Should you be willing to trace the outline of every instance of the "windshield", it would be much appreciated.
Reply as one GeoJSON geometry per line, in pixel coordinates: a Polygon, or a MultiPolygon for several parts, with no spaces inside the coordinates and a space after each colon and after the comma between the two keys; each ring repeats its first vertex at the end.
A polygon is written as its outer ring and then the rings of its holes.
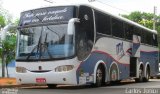
{"type": "Polygon", "coordinates": [[[17,55],[17,59],[24,60],[44,60],[49,59],[47,60],[56,59],[65,58],[70,57],[74,55],[74,51],[73,36],[74,35],[70,36],[67,33],[67,24],[63,24],[59,25],[55,25],[43,26],[31,27],[20,29],[18,30],[20,31],[18,39],[19,40],[18,45],[17,55]]]}

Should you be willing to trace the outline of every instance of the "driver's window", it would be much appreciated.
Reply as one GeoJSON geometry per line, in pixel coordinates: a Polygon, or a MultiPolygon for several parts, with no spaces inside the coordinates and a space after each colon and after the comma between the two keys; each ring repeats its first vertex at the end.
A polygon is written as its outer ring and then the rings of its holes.
{"type": "Polygon", "coordinates": [[[84,60],[90,53],[92,49],[94,41],[94,27],[93,16],[93,12],[91,8],[84,6],[80,6],[79,11],[79,15],[80,23],[78,24],[78,28],[76,33],[76,37],[77,41],[76,40],[77,46],[77,55],[79,60],[84,60]]]}

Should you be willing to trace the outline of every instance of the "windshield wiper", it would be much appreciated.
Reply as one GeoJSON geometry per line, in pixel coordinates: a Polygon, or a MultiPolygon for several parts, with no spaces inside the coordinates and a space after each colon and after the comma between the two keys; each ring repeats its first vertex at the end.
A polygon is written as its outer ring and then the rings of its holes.
{"type": "Polygon", "coordinates": [[[37,47],[37,51],[36,54],[40,54],[38,56],[38,60],[41,60],[41,57],[44,55],[42,53],[46,54],[45,53],[46,50],[51,60],[53,58],[51,54],[48,50],[48,45],[47,41],[48,33],[46,33],[45,39],[44,43],[41,43],[42,38],[43,26],[41,32],[38,42],[38,43],[33,49],[29,55],[28,55],[26,59],[27,61],[35,50],[37,47]]]}
{"type": "Polygon", "coordinates": [[[52,56],[48,50],[48,45],[47,41],[48,33],[46,33],[44,44],[41,45],[43,48],[40,49],[44,49],[44,54],[46,50],[49,56],[51,60],[52,58],[52,56]]]}
{"type": "Polygon", "coordinates": [[[42,36],[43,26],[41,32],[38,42],[38,43],[33,49],[29,55],[27,56],[26,60],[28,60],[36,48],[37,48],[37,53],[36,53],[37,55],[39,50],[40,53],[39,58],[40,60],[41,54],[41,40],[42,36]]]}
{"type": "MultiPolygon", "coordinates": [[[[37,56],[39,56],[39,60],[41,60],[42,53],[42,49],[44,49],[44,53],[46,48],[47,50],[47,52],[50,58],[52,59],[52,56],[48,50],[48,43],[46,42],[47,40],[48,32],[45,37],[45,41],[43,45],[41,42],[42,37],[43,25],[42,27],[41,34],[39,38],[38,44],[34,47],[30,54],[27,56],[26,60],[28,60],[36,48],[37,48],[37,53],[36,53],[37,55],[39,51],[39,55],[37,56]],[[43,46],[44,44],[44,48],[43,46]]],[[[47,26],[46,26],[48,30],[56,34],[60,40],[60,35],[56,32],[51,29],[47,26]]],[[[41,21],[43,23],[41,19],[37,16],[34,16],[41,21]]],[[[30,12],[35,13],[33,11],[30,12]]]]}

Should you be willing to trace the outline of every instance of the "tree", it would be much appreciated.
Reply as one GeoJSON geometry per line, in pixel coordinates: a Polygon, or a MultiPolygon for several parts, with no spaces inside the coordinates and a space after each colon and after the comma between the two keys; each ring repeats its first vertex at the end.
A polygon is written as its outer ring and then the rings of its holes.
{"type": "MultiPolygon", "coordinates": [[[[15,34],[10,34],[12,35],[7,36],[7,39],[3,41],[2,42],[2,48],[0,48],[0,52],[1,51],[0,53],[2,53],[1,55],[3,59],[3,62],[1,63],[4,63],[4,67],[5,65],[7,69],[8,64],[11,60],[15,59],[15,55],[16,43],[16,38],[15,34]]],[[[8,75],[8,68],[7,70],[7,77],[8,75]]],[[[3,78],[5,73],[1,73],[3,74],[3,78]]]]}
{"type": "Polygon", "coordinates": [[[135,22],[140,22],[138,21],[142,20],[142,15],[141,17],[142,13],[138,11],[134,11],[136,12],[132,12],[128,15],[122,15],[122,16],[135,22]]]}
{"type": "Polygon", "coordinates": [[[5,19],[1,14],[0,16],[0,28],[4,27],[5,25],[5,19]]]}
{"type": "MultiPolygon", "coordinates": [[[[0,40],[0,45],[1,43],[2,47],[0,47],[0,58],[2,58],[2,77],[6,76],[5,75],[5,65],[6,67],[8,63],[15,58],[15,54],[16,40],[16,28],[11,28],[7,31],[8,33],[6,39],[7,40],[0,40]]],[[[7,24],[12,23],[12,17],[7,10],[3,9],[0,5],[0,29],[2,30],[6,25],[7,24]]],[[[15,27],[18,23],[17,23],[18,21],[18,20],[14,22],[15,27]]],[[[7,73],[8,75],[8,71],[7,69],[7,73]]]]}
{"type": "MultiPolygon", "coordinates": [[[[2,61],[2,77],[6,76],[5,75],[5,66],[6,68],[8,64],[11,60],[15,59],[15,55],[16,43],[16,28],[15,27],[11,27],[6,31],[4,31],[8,33],[6,37],[6,39],[1,41],[2,47],[1,46],[0,50],[2,61]]],[[[7,77],[8,75],[8,68],[7,70],[7,77]]]]}
{"type": "MultiPolygon", "coordinates": [[[[154,14],[152,13],[148,13],[142,12],[144,13],[137,11],[133,12],[132,12],[128,15],[121,15],[124,17],[128,19],[138,23],[148,28],[153,29],[153,20],[154,14]]],[[[160,22],[158,22],[157,23],[156,30],[159,31],[160,31],[159,27],[160,25],[157,24],[160,24],[160,22]]],[[[159,18],[160,20],[160,16],[156,16],[157,20],[157,22],[159,18]]]]}
{"type": "Polygon", "coordinates": [[[0,16],[3,16],[5,23],[5,25],[11,23],[12,23],[13,19],[12,15],[10,14],[8,10],[4,9],[0,4],[0,16]]]}

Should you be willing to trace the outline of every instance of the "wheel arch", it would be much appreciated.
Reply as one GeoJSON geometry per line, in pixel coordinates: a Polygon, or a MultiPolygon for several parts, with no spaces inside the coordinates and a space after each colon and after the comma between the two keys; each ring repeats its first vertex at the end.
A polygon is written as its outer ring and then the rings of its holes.
{"type": "MultiPolygon", "coordinates": [[[[117,63],[116,62],[112,62],[112,63],[109,68],[109,76],[110,74],[111,68],[114,64],[117,68],[118,72],[118,81],[120,79],[119,75],[120,71],[117,63]]],[[[111,82],[110,76],[109,79],[111,82]]]]}
{"type": "Polygon", "coordinates": [[[150,63],[148,61],[145,65],[144,72],[144,77],[146,77],[146,73],[148,68],[149,68],[149,74],[150,72],[150,63]]]}
{"type": "Polygon", "coordinates": [[[144,66],[143,62],[139,62],[139,64],[137,60],[137,75],[135,76],[139,77],[139,71],[142,66],[142,70],[144,71],[144,66]]]}
{"type": "Polygon", "coordinates": [[[96,71],[99,65],[102,65],[104,67],[105,77],[105,82],[108,81],[108,74],[106,65],[104,61],[103,60],[99,60],[96,64],[94,68],[94,83],[96,83],[96,71]]]}

